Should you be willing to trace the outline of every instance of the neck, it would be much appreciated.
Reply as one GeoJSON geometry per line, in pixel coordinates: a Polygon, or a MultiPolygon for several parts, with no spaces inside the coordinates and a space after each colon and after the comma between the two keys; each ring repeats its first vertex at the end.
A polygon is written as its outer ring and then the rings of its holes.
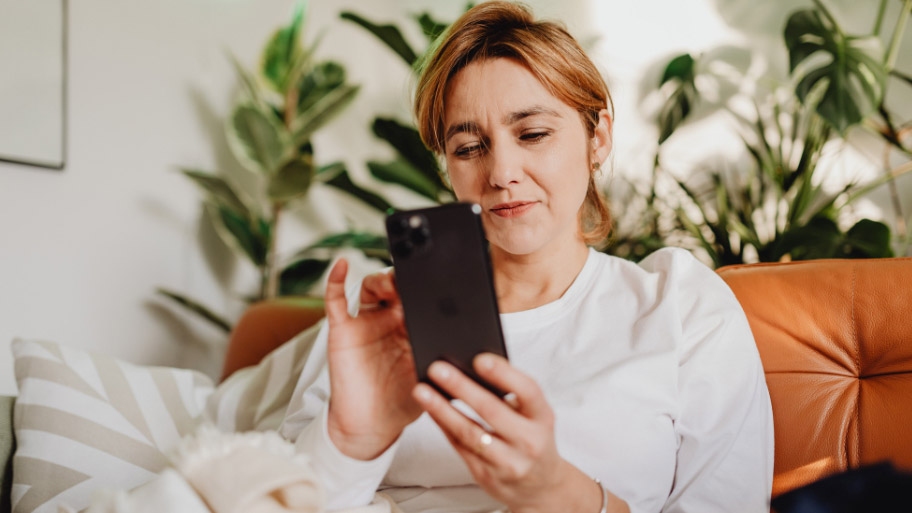
{"type": "Polygon", "coordinates": [[[509,313],[532,309],[554,301],[561,297],[571,285],[585,264],[588,254],[588,248],[580,238],[572,243],[544,249],[528,255],[516,255],[508,253],[492,245],[491,256],[494,269],[494,281],[501,313],[509,313]]]}

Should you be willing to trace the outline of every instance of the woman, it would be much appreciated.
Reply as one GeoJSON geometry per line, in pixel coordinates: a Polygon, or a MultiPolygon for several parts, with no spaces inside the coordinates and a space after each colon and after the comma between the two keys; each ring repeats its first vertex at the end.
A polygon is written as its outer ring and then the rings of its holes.
{"type": "Polygon", "coordinates": [[[343,287],[348,265],[342,260],[331,271],[326,293],[327,323],[323,328],[327,365],[321,373],[302,377],[282,432],[311,454],[326,483],[330,509],[368,504],[379,486],[407,512],[488,511],[506,506],[511,512],[688,511],[766,511],[772,477],[772,417],[763,372],[746,319],[735,297],[718,277],[683,250],[664,249],[637,265],[593,251],[586,244],[602,239],[610,226],[609,213],[595,186],[594,174],[610,155],[612,140],[611,100],[605,83],[573,38],[557,24],[535,21],[525,7],[505,2],[489,2],[472,8],[452,26],[424,66],[414,104],[423,141],[442,156],[457,199],[481,204],[510,361],[488,354],[475,358],[478,375],[517,397],[514,405],[500,400],[445,362],[434,362],[429,374],[438,385],[476,412],[491,429],[483,428],[429,386],[417,382],[393,275],[384,273],[369,276],[361,283],[359,303],[384,307],[350,311],[343,287]]]}

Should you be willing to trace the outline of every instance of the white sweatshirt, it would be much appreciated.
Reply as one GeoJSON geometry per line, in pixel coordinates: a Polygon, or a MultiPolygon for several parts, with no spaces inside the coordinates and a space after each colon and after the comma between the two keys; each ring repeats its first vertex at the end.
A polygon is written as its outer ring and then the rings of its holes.
{"type": "MultiPolygon", "coordinates": [[[[586,263],[570,288],[556,301],[531,310],[501,315],[510,363],[537,380],[556,415],[556,444],[562,457],[603,484],[630,505],[631,512],[767,512],[773,473],[773,428],[771,406],[761,363],[746,318],[737,300],[722,279],[684,250],[667,248],[648,256],[639,265],[590,250],[586,263]]],[[[502,507],[478,488],[461,459],[426,413],[406,429],[398,441],[374,461],[361,461],[346,457],[331,443],[326,430],[328,375],[325,363],[326,327],[301,377],[280,432],[311,455],[326,486],[330,509],[368,504],[378,488],[394,498],[405,513],[491,511],[502,507]]]]}

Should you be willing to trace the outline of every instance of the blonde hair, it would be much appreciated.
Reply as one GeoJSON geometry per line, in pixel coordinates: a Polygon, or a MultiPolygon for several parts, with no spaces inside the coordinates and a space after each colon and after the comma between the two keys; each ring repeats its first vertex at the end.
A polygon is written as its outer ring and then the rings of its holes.
{"type": "MultiPolygon", "coordinates": [[[[460,17],[440,38],[421,64],[414,105],[421,140],[433,151],[441,155],[445,150],[444,134],[445,96],[449,81],[462,69],[473,62],[493,58],[511,58],[523,63],[553,95],[578,111],[588,134],[592,137],[599,122],[599,111],[607,108],[613,117],[613,103],[607,86],[597,69],[576,41],[561,24],[549,21],[536,21],[528,8],[520,4],[503,1],[491,1],[475,6],[460,17]]],[[[580,218],[582,234],[585,242],[591,244],[604,240],[611,230],[612,220],[608,207],[595,182],[595,166],[590,170],[588,187],[580,218]]]]}

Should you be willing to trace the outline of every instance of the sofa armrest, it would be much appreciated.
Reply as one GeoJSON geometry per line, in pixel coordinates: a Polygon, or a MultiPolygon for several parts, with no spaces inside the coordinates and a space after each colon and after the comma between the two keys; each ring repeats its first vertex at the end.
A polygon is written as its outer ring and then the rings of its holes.
{"type": "Polygon", "coordinates": [[[8,396],[0,396],[0,513],[9,513],[11,509],[12,463],[12,457],[16,447],[13,429],[13,410],[16,398],[8,396]]]}
{"type": "Polygon", "coordinates": [[[257,303],[248,308],[236,325],[230,336],[221,378],[223,380],[239,369],[257,364],[265,356],[302,331],[312,326],[324,316],[324,303],[322,298],[302,297],[283,297],[257,303]]]}

